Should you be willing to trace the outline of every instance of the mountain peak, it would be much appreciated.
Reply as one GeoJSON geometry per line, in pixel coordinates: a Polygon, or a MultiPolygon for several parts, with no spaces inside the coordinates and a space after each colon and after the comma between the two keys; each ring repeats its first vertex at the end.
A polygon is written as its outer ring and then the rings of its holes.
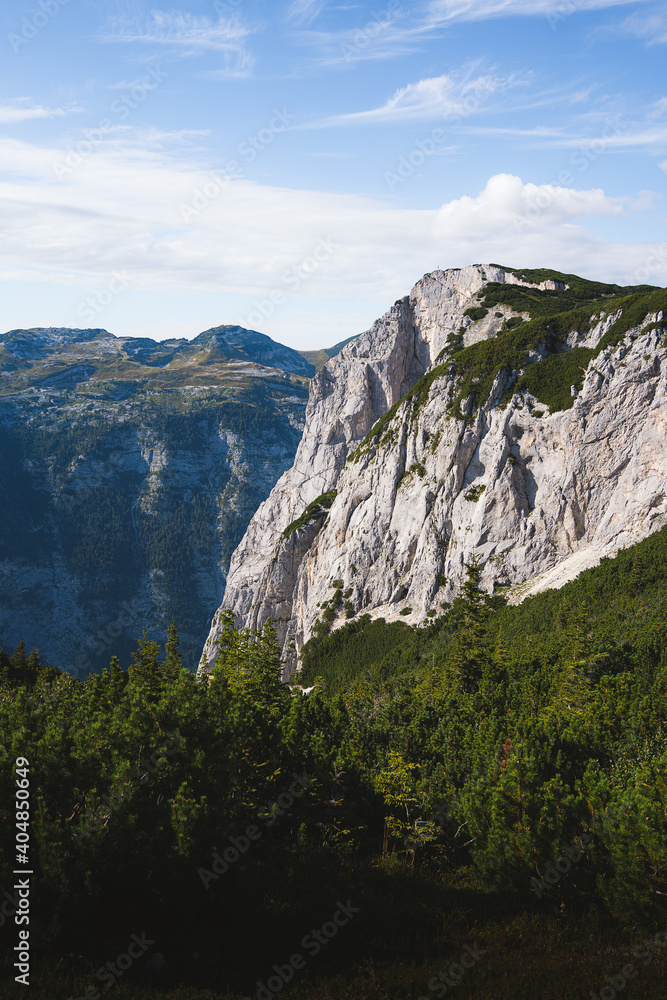
{"type": "MultiPolygon", "coordinates": [[[[223,606],[234,610],[237,624],[256,630],[270,617],[276,622],[288,676],[305,641],[362,614],[415,624],[427,622],[455,598],[471,557],[479,560],[484,588],[512,587],[518,599],[531,588],[560,585],[604,555],[640,539],[667,521],[663,468],[653,458],[667,403],[665,327],[667,291],[646,286],[621,287],[544,269],[518,269],[480,264],[427,274],[366,331],[345,346],[311,381],[305,428],[294,462],[256,513],[232,557],[223,606]]],[[[214,618],[202,663],[212,658],[222,617],[214,618]]]]}
{"type": "Polygon", "coordinates": [[[223,325],[204,331],[190,343],[200,348],[207,348],[210,353],[207,360],[222,360],[235,359],[248,361],[283,370],[305,377],[311,377],[315,372],[315,368],[300,353],[273,340],[265,334],[236,325],[223,325]]]}

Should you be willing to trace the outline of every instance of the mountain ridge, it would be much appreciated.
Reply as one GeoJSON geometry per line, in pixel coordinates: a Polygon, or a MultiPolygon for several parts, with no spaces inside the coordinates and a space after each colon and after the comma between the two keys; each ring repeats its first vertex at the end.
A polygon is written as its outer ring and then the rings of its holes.
{"type": "Polygon", "coordinates": [[[50,663],[80,675],[106,667],[112,649],[122,658],[128,658],[144,625],[151,639],[161,641],[172,617],[179,627],[185,663],[194,668],[213,613],[222,598],[229,557],[254,510],[293,459],[303,423],[308,377],[315,369],[298,353],[261,334],[235,326],[219,326],[190,340],[117,337],[102,329],[37,328],[10,331],[0,337],[0,646],[11,649],[22,637],[50,663]]]}
{"type": "MultiPolygon", "coordinates": [[[[528,579],[559,580],[557,566],[577,572],[614,548],[636,540],[663,524],[665,456],[652,456],[653,442],[660,437],[661,406],[665,399],[663,318],[667,307],[664,290],[643,286],[621,287],[548,271],[522,271],[488,264],[428,274],[367,331],[342,350],[311,381],[304,433],[293,464],[255,514],[232,559],[222,609],[233,608],[238,623],[254,629],[273,617],[282,643],[286,677],[294,671],[299,651],[308,639],[361,614],[418,624],[440,611],[457,594],[467,561],[474,555],[483,563],[482,580],[486,588],[513,587],[514,600],[528,591],[528,579]],[[598,448],[585,435],[588,424],[600,430],[598,448]],[[613,485],[605,487],[605,469],[611,463],[613,485]],[[318,500],[334,493],[325,512],[318,500]],[[609,443],[608,423],[613,424],[616,440],[609,443]],[[587,454],[588,473],[578,457],[587,454]],[[628,512],[628,494],[637,498],[628,512]]],[[[214,656],[221,613],[215,616],[202,659],[203,666],[214,656]]]]}

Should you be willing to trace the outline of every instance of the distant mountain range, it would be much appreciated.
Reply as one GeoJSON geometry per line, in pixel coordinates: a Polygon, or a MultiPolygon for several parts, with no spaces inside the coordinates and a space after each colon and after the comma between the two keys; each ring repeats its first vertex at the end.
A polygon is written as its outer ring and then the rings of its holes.
{"type": "Polygon", "coordinates": [[[113,652],[127,658],[144,626],[151,638],[161,640],[171,619],[177,621],[186,665],[195,666],[212,616],[222,597],[230,555],[258,504],[265,498],[281,473],[291,465],[302,431],[309,379],[317,370],[308,358],[260,333],[235,326],[219,326],[190,339],[117,338],[103,329],[76,330],[55,328],[14,330],[0,336],[0,646],[11,650],[21,638],[47,662],[81,675],[105,666],[113,652]]]}

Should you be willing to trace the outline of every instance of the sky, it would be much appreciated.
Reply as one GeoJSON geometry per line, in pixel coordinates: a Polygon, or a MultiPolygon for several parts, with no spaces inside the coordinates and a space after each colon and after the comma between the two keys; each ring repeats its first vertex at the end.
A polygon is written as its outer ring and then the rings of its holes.
{"type": "Polygon", "coordinates": [[[0,13],[0,331],[34,327],[102,327],[119,336],[190,337],[216,325],[235,324],[256,329],[296,349],[325,348],[366,329],[427,272],[478,263],[551,268],[609,282],[667,285],[667,9],[663,0],[382,0],[340,4],[321,0],[198,0],[171,6],[168,0],[4,0],[0,13]]]}

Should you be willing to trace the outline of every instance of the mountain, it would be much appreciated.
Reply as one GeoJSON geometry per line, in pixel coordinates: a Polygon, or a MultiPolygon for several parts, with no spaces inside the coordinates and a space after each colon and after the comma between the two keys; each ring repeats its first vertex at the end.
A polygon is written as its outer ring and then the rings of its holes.
{"type": "Polygon", "coordinates": [[[311,381],[304,432],[292,468],[283,474],[254,516],[231,561],[223,605],[214,618],[201,662],[203,667],[213,658],[224,608],[233,608],[238,624],[255,628],[274,618],[288,678],[306,641],[363,614],[416,625],[441,613],[457,594],[471,558],[481,563],[481,580],[486,591],[503,590],[511,601],[560,584],[667,523],[665,290],[645,286],[619,287],[554,272],[476,265],[428,274],[369,329],[331,358],[311,381]]]}
{"type": "Polygon", "coordinates": [[[348,343],[355,339],[355,335],[338,343],[332,347],[318,350],[304,351],[298,352],[318,371],[333,357],[337,355],[348,343]]]}
{"type": "Polygon", "coordinates": [[[104,330],[39,329],[13,330],[0,337],[0,647],[12,649],[22,638],[48,662],[80,676],[106,666],[113,652],[127,659],[145,625],[150,639],[161,640],[172,617],[179,630],[185,664],[195,667],[213,613],[221,600],[230,556],[254,511],[293,459],[303,426],[308,380],[315,370],[300,354],[259,333],[234,326],[220,326],[189,339],[118,338],[104,330]]]}

